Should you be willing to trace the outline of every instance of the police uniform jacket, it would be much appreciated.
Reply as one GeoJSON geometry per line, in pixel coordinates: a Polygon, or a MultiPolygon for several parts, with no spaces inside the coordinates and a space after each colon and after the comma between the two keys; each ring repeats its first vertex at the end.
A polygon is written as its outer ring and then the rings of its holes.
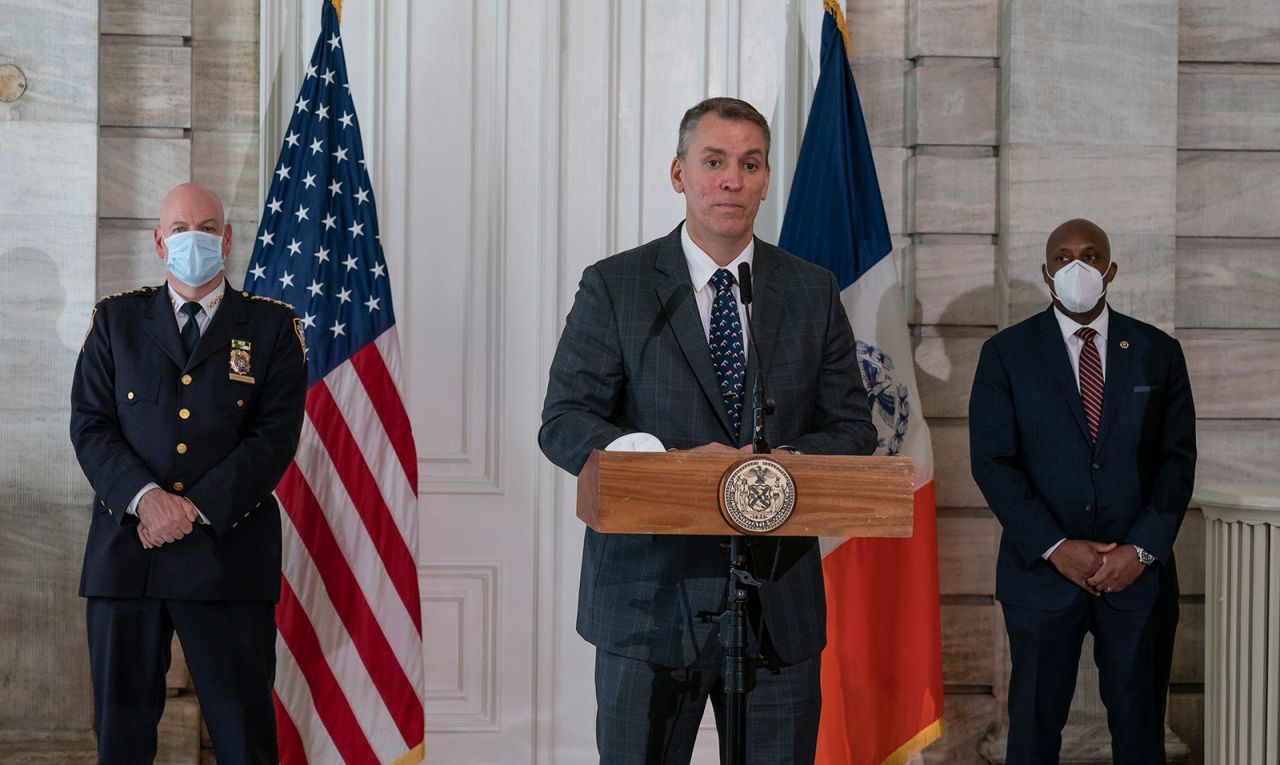
{"type": "Polygon", "coordinates": [[[279,511],[272,492],[295,455],[302,421],[307,383],[304,348],[294,314],[287,305],[233,290],[229,287],[189,359],[180,338],[168,287],[150,287],[108,298],[98,304],[75,369],[70,434],[80,464],[95,493],[80,587],[81,596],[207,600],[275,600],[279,596],[281,539],[279,511]],[[208,521],[180,540],[146,551],[137,534],[138,518],[125,512],[135,495],[149,482],[189,499],[208,521]]]}

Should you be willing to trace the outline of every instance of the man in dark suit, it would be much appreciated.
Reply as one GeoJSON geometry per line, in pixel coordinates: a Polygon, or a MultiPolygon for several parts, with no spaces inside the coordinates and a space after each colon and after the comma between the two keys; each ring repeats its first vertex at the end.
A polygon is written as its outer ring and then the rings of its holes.
{"type": "Polygon", "coordinates": [[[1177,581],[1172,547],[1192,491],[1196,454],[1194,405],[1180,344],[1159,329],[1108,309],[1104,291],[1118,273],[1106,234],[1092,222],[1077,219],[1062,224],[1048,238],[1043,277],[1054,299],[1051,308],[997,334],[983,345],[970,400],[970,444],[973,476],[1002,526],[996,587],[1008,630],[1012,668],[1009,692],[1008,763],[1056,763],[1074,689],[1081,646],[1087,631],[1094,636],[1101,697],[1107,709],[1115,763],[1164,763],[1164,710],[1177,614],[1177,581]]]}
{"type": "MultiPolygon", "coordinates": [[[[746,102],[721,97],[705,101],[685,113],[670,174],[674,190],[686,196],[686,221],[666,236],[587,267],[553,360],[539,439],[542,450],[557,465],[577,475],[593,449],[750,451],[749,408],[757,364],[762,362],[777,413],[768,421],[767,439],[795,451],[818,454],[871,454],[877,442],[857,364],[855,344],[833,275],[753,237],[754,218],[769,186],[769,131],[765,119],[746,102]],[[755,345],[746,353],[745,322],[734,277],[741,261],[753,264],[755,345]]],[[[706,700],[711,699],[720,723],[723,713],[722,652],[715,623],[703,617],[725,608],[727,545],[722,537],[600,535],[588,528],[585,537],[577,626],[581,635],[596,647],[597,742],[602,763],[688,763],[706,700]]],[[[753,606],[751,648],[763,654],[766,666],[754,666],[748,720],[748,756],[751,763],[809,763],[813,761],[820,704],[819,657],[825,642],[825,606],[820,554],[816,538],[750,541],[755,576],[763,582],[753,606]]]]}
{"type": "Polygon", "coordinates": [[[222,267],[233,237],[216,195],[195,184],[183,184],[166,195],[154,235],[156,253],[167,266],[167,285],[140,289],[104,299],[97,306],[76,367],[72,391],[71,438],[83,470],[95,492],[80,589],[87,602],[87,621],[100,763],[150,763],[156,754],[156,727],[163,710],[172,634],[180,639],[219,763],[277,763],[271,692],[274,678],[274,605],[280,586],[281,530],[273,490],[295,453],[302,421],[307,379],[302,335],[289,306],[230,289],[222,267]]]}

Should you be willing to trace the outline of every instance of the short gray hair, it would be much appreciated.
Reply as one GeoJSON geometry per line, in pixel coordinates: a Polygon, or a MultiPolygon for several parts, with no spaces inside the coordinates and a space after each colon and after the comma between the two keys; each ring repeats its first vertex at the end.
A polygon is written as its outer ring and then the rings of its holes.
{"type": "Polygon", "coordinates": [[[686,111],[680,123],[676,156],[682,159],[686,157],[691,139],[702,117],[711,112],[723,119],[733,121],[745,121],[755,124],[761,131],[765,144],[765,166],[769,167],[768,156],[771,144],[771,132],[766,119],[749,103],[740,99],[725,97],[714,97],[705,100],[686,111]]]}

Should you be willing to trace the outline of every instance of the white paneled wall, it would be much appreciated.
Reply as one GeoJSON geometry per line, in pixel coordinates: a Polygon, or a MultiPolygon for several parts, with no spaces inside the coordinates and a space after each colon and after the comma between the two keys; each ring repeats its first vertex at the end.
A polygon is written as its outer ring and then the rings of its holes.
{"type": "MultiPolygon", "coordinates": [[[[758,224],[761,235],[775,239],[815,71],[822,3],[572,0],[417,3],[388,1],[344,4],[344,43],[391,272],[405,353],[406,387],[422,473],[422,583],[428,666],[428,728],[433,759],[442,762],[585,762],[594,757],[592,651],[573,631],[582,527],[572,514],[573,481],[543,460],[535,442],[547,369],[582,268],[596,260],[668,232],[682,217],[683,201],[667,180],[680,118],[686,108],[709,95],[736,95],[751,101],[770,119],[774,132],[774,185],[758,224]]],[[[263,78],[275,84],[262,95],[267,130],[278,132],[298,81],[285,68],[309,56],[319,12],[291,0],[263,10],[263,78]]],[[[267,134],[268,166],[280,136],[267,134]]],[[[699,761],[716,759],[708,748],[699,761]]]]}

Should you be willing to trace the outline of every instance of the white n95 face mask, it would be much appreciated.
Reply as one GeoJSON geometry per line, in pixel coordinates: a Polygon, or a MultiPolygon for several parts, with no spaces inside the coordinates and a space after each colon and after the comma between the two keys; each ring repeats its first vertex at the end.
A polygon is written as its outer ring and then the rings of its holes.
{"type": "Polygon", "coordinates": [[[1067,310],[1073,313],[1084,313],[1094,308],[1102,298],[1106,291],[1102,273],[1082,261],[1074,260],[1060,269],[1053,275],[1051,291],[1067,310]]]}

